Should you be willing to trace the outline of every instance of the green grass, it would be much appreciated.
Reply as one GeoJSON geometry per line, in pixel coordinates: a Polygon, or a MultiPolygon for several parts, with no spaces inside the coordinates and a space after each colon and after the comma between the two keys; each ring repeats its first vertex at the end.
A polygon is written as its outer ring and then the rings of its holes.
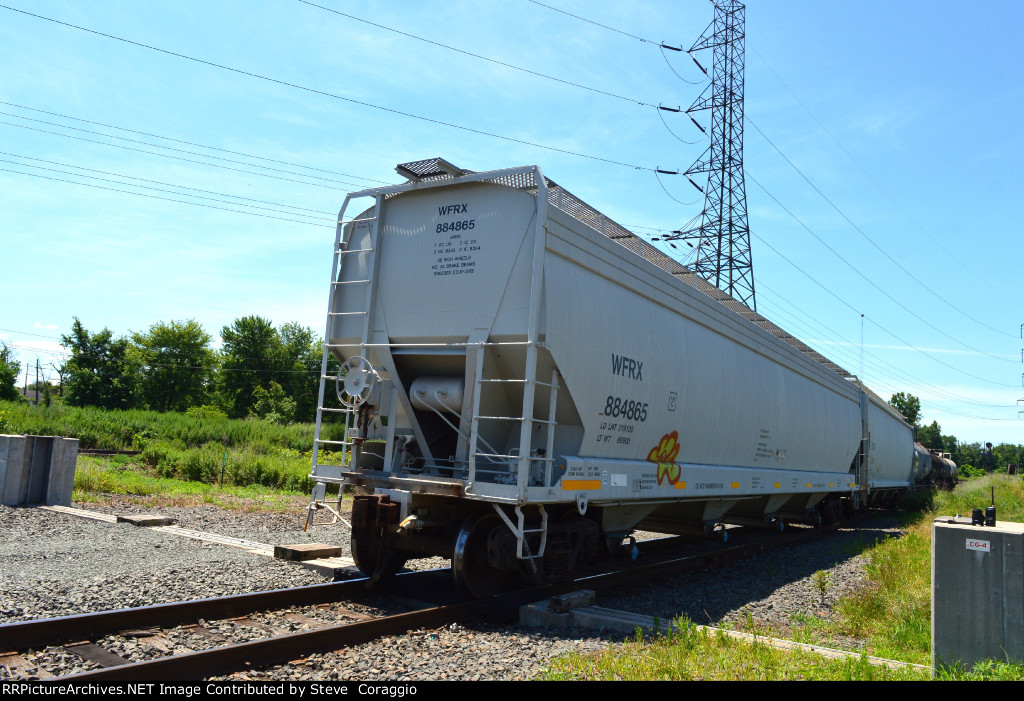
{"type": "Polygon", "coordinates": [[[866,566],[869,585],[838,604],[838,619],[823,632],[867,639],[870,652],[879,656],[924,664],[930,664],[930,527],[919,524],[912,527],[903,537],[887,539],[866,551],[866,566]]]}
{"type": "Polygon", "coordinates": [[[929,678],[929,672],[911,668],[893,669],[871,665],[864,656],[838,660],[827,659],[813,653],[778,650],[756,640],[752,643],[696,627],[685,619],[676,622],[680,631],[646,640],[641,636],[597,654],[575,654],[559,658],[543,676],[544,680],[582,680],[613,681],[661,680],[665,681],[720,680],[772,681],[785,680],[853,681],[860,680],[923,680],[929,678]]]}
{"type": "Polygon", "coordinates": [[[229,484],[222,486],[200,482],[161,477],[145,473],[123,456],[105,457],[80,456],[77,463],[72,500],[76,502],[102,502],[115,498],[151,506],[208,504],[224,508],[252,510],[294,511],[308,500],[308,490],[296,491],[279,490],[258,485],[238,486],[229,484]]]}
{"type": "MultiPolygon", "coordinates": [[[[540,678],[549,681],[805,681],[919,681],[932,679],[931,671],[912,667],[890,667],[870,664],[865,654],[837,660],[806,652],[774,649],[756,638],[753,642],[736,639],[720,631],[700,629],[684,619],[676,622],[678,631],[646,639],[638,632],[635,638],[622,644],[611,644],[604,652],[585,654],[572,654],[556,659],[540,678]]],[[[942,681],[1024,680],[1024,666],[987,661],[968,671],[951,668],[940,669],[933,679],[942,681]]]]}
{"type": "MultiPolygon", "coordinates": [[[[931,523],[940,515],[969,515],[972,509],[989,505],[994,486],[998,520],[1024,522],[1024,481],[996,474],[968,479],[952,492],[917,493],[908,502],[914,510],[903,515],[903,535],[874,543],[862,541],[847,547],[850,555],[863,554],[866,561],[867,583],[860,591],[838,602],[837,615],[827,620],[810,613],[795,616],[787,637],[800,642],[839,647],[851,638],[866,640],[866,654],[918,664],[931,664],[931,523]]],[[[545,679],[613,679],[788,680],[922,679],[929,675],[911,670],[889,670],[869,665],[866,660],[831,661],[812,654],[781,651],[709,633],[701,633],[690,631],[649,641],[638,639],[595,655],[576,655],[557,660],[545,675],[545,679]]],[[[935,677],[941,680],[1024,680],[1024,666],[986,660],[969,671],[943,668],[935,677]]],[[[811,580],[822,595],[830,584],[823,573],[811,580]]]]}
{"type": "Polygon", "coordinates": [[[846,638],[865,639],[869,654],[921,664],[931,664],[931,523],[939,515],[969,515],[972,508],[983,507],[990,503],[991,488],[995,488],[998,520],[1024,521],[1024,483],[1017,479],[994,474],[968,480],[951,492],[924,492],[915,494],[907,503],[914,509],[904,515],[902,536],[867,545],[863,550],[866,562],[867,585],[837,604],[837,616],[826,622],[795,621],[795,634],[801,641],[827,644],[846,638]]]}

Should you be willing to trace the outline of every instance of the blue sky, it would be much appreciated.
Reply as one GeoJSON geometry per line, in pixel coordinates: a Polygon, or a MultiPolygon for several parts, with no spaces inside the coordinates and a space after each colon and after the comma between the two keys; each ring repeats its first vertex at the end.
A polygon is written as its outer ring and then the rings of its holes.
{"type": "MultiPolygon", "coordinates": [[[[686,115],[662,112],[670,133],[650,103],[686,107],[700,94],[703,75],[684,53],[661,52],[658,42],[688,48],[713,19],[708,0],[615,3],[554,0],[544,3],[610,27],[600,27],[533,2],[358,2],[321,0],[317,3],[365,22],[294,0],[0,1],[11,8],[235,69],[226,70],[0,7],[0,340],[15,348],[19,361],[48,365],[76,315],[88,329],[127,333],[160,321],[195,319],[214,335],[237,317],[253,314],[323,329],[333,231],[331,222],[347,192],[397,180],[395,164],[438,155],[474,171],[538,163],[548,177],[639,234],[676,229],[701,211],[700,193],[681,177],[662,176],[665,191],[648,168],[686,169],[707,146],[686,115]],[[586,87],[568,85],[396,33],[385,27],[586,87]]],[[[881,396],[906,390],[922,398],[924,419],[967,441],[1024,442],[1016,401],[1024,397],[1020,207],[1023,95],[1019,39],[1024,5],[1015,3],[750,1],[747,5],[745,164],[758,310],[865,380],[881,396]]]]}

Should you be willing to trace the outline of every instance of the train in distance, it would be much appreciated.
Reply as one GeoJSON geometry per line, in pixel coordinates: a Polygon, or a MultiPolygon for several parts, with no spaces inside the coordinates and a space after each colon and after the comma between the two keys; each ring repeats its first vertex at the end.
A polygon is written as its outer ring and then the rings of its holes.
{"type": "Polygon", "coordinates": [[[586,558],[627,549],[635,528],[678,534],[696,529],[726,535],[725,524],[823,523],[866,504],[884,502],[930,477],[932,467],[944,464],[915,449],[911,426],[893,408],[846,371],[547,178],[536,165],[473,173],[436,158],[397,166],[406,183],[351,193],[342,206],[336,233],[312,471],[314,487],[306,525],[320,508],[337,512],[343,484],[359,488],[352,508],[351,545],[356,565],[375,583],[395,573],[412,557],[450,557],[456,587],[469,597],[489,596],[514,576],[537,582],[566,579],[586,558]],[[345,423],[340,439],[323,438],[329,423],[345,423]],[[328,375],[328,354],[340,360],[341,371],[328,375]],[[357,199],[370,205],[352,216],[348,210],[357,199]]]}

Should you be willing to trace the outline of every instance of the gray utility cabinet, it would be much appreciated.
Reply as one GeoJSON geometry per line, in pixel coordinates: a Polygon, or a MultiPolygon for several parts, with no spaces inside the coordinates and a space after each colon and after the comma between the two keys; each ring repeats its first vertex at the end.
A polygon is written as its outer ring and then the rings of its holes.
{"type": "Polygon", "coordinates": [[[1024,661],[1024,524],[1003,522],[991,527],[972,525],[970,519],[942,517],[933,522],[932,560],[932,666],[956,664],[969,669],[977,662],[985,659],[1019,662],[1024,661]]]}
{"type": "Polygon", "coordinates": [[[0,504],[11,506],[27,504],[70,505],[79,443],[78,439],[48,436],[0,435],[0,504]]]}

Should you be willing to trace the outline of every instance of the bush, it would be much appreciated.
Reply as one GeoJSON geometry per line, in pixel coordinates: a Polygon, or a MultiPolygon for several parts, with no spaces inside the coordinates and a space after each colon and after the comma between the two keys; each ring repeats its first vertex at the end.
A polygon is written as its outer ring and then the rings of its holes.
{"type": "Polygon", "coordinates": [[[181,478],[191,481],[210,483],[215,482],[219,473],[220,463],[220,455],[213,455],[209,449],[188,451],[181,467],[181,478]]]}
{"type": "Polygon", "coordinates": [[[988,474],[986,470],[982,468],[969,465],[958,466],[957,476],[961,479],[965,479],[975,477],[981,477],[988,474]]]}
{"type": "Polygon", "coordinates": [[[218,407],[213,405],[201,405],[203,406],[191,407],[185,411],[185,415],[192,418],[203,419],[227,419],[228,417],[224,411],[218,407]]]}

